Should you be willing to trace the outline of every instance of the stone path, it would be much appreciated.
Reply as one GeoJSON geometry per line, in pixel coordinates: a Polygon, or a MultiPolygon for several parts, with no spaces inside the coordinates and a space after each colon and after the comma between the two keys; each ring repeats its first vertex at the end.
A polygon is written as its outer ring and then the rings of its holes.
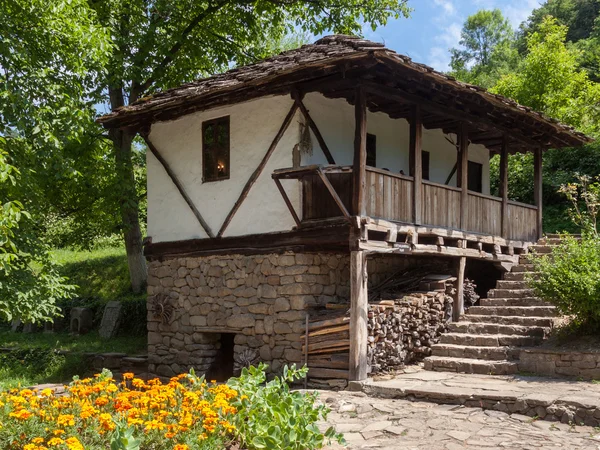
{"type": "Polygon", "coordinates": [[[347,446],[330,445],[326,450],[357,449],[407,450],[422,450],[498,449],[515,450],[540,449],[600,450],[600,429],[536,420],[527,416],[453,405],[448,405],[400,400],[372,398],[361,392],[342,391],[338,392],[320,391],[320,399],[332,409],[326,423],[319,424],[324,429],[331,425],[344,434],[347,446]]]}

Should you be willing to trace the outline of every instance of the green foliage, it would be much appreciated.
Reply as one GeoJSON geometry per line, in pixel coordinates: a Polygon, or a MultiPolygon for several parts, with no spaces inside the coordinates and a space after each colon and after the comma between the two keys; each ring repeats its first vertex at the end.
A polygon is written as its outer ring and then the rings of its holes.
{"type": "Polygon", "coordinates": [[[600,238],[598,227],[598,221],[600,214],[600,174],[594,178],[584,175],[577,175],[578,182],[566,184],[561,186],[560,193],[564,194],[571,205],[569,212],[570,217],[575,224],[580,227],[583,233],[592,237],[600,238]]]}
{"type": "Polygon", "coordinates": [[[572,315],[576,326],[596,331],[600,330],[600,238],[596,235],[585,233],[580,240],[568,235],[563,236],[560,244],[553,248],[551,256],[535,255],[531,257],[536,275],[531,277],[528,281],[538,296],[556,305],[561,313],[567,315],[572,315]]]}
{"type": "Polygon", "coordinates": [[[132,427],[128,427],[123,424],[119,424],[112,437],[111,442],[110,450],[139,450],[141,442],[140,440],[134,437],[134,431],[135,431],[132,427]]]}
{"type": "Polygon", "coordinates": [[[467,18],[461,32],[460,48],[454,48],[450,50],[452,55],[451,62],[452,74],[463,81],[487,87],[493,86],[498,79],[516,65],[518,56],[514,43],[514,33],[508,20],[504,17],[499,9],[492,10],[481,10],[467,18]]]}
{"type": "Polygon", "coordinates": [[[343,444],[343,437],[330,427],[323,435],[317,426],[318,421],[325,420],[328,412],[324,405],[316,406],[317,393],[304,393],[290,390],[289,384],[306,377],[307,368],[297,370],[294,364],[291,368],[284,367],[282,376],[266,383],[265,364],[261,363],[258,367],[244,368],[240,377],[230,379],[228,385],[237,390],[245,398],[233,404],[239,409],[234,424],[238,430],[242,446],[251,450],[260,449],[301,450],[322,448],[328,441],[335,440],[343,444]]]}

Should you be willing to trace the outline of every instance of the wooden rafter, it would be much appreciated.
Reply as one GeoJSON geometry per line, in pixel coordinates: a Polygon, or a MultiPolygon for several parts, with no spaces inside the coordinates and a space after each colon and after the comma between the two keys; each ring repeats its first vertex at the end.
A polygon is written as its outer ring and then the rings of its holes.
{"type": "Polygon", "coordinates": [[[298,227],[302,224],[285,190],[282,185],[280,180],[276,178],[273,178],[276,185],[282,196],[284,201],[298,227]]]}
{"type": "Polygon", "coordinates": [[[145,132],[142,136],[151,152],[160,163],[175,186],[206,233],[210,238],[214,238],[215,236],[197,208],[185,190],[182,184],[166,160],[162,156],[158,150],[149,139],[149,135],[145,132]]]}
{"type": "Polygon", "coordinates": [[[252,174],[246,183],[239,197],[224,221],[217,235],[217,237],[221,238],[236,213],[246,198],[250,190],[264,169],[267,163],[274,152],[279,142],[290,124],[298,109],[298,104],[294,102],[283,122],[280,128],[259,165],[252,174]]]}
{"type": "Polygon", "coordinates": [[[302,101],[302,95],[297,91],[292,92],[292,96],[306,120],[308,125],[312,131],[316,138],[318,142],[320,147],[324,154],[329,164],[335,164],[335,161],[327,145],[316,124],[310,115],[309,112],[305,106],[302,101]]]}

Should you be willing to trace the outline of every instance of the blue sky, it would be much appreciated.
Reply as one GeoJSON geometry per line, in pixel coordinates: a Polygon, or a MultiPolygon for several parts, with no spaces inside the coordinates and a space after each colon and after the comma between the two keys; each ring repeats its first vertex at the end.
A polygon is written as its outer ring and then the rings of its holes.
{"type": "Polygon", "coordinates": [[[448,70],[448,66],[450,59],[449,48],[458,46],[462,26],[467,17],[481,9],[499,8],[509,20],[515,29],[528,17],[532,10],[540,5],[541,0],[409,0],[409,6],[414,9],[410,18],[389,21],[385,27],[380,27],[374,32],[368,27],[363,30],[365,38],[382,43],[399,53],[407,55],[417,62],[424,63],[442,71],[448,70]]]}

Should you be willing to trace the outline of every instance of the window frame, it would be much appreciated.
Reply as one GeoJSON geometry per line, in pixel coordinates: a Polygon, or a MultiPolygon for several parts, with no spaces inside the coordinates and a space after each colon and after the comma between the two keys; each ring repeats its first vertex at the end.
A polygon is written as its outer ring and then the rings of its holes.
{"type": "Polygon", "coordinates": [[[367,133],[366,142],[366,165],[372,167],[377,167],[377,138],[375,134],[367,133]],[[371,155],[374,159],[375,164],[368,164],[371,155]],[[370,151],[369,150],[373,151],[369,156],[370,151]]]}
{"type": "Polygon", "coordinates": [[[230,155],[231,146],[230,139],[231,141],[230,115],[220,117],[208,120],[202,122],[202,135],[201,139],[202,151],[202,183],[207,183],[220,181],[230,179],[231,175],[231,153],[230,155]],[[225,152],[225,165],[227,169],[227,173],[226,176],[219,176],[207,178],[206,171],[207,166],[206,161],[206,153],[209,151],[217,155],[221,152],[225,152]],[[226,124],[227,131],[226,144],[222,147],[218,144],[212,144],[212,148],[208,150],[206,148],[205,136],[206,128],[211,125],[219,125],[224,123],[226,124]]]}

